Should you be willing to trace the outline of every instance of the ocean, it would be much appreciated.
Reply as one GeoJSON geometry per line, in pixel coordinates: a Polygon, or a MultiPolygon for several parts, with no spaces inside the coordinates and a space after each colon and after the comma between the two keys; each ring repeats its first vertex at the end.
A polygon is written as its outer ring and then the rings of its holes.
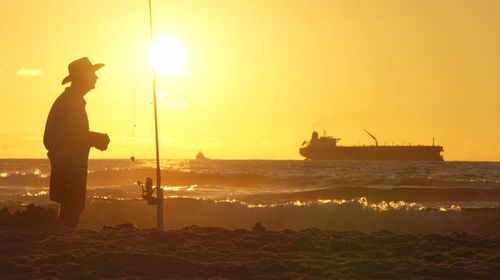
{"type": "MultiPolygon", "coordinates": [[[[431,232],[441,233],[454,232],[466,232],[480,234],[500,233],[500,162],[409,162],[387,161],[312,161],[290,160],[164,160],[160,163],[162,167],[162,185],[164,189],[166,226],[172,228],[180,228],[194,224],[205,226],[220,226],[228,228],[247,228],[260,221],[270,229],[301,229],[313,227],[331,230],[348,230],[371,231],[383,229],[410,233],[431,232]]],[[[141,189],[137,182],[144,181],[149,176],[155,180],[155,160],[90,160],[87,189],[87,207],[82,216],[82,225],[92,228],[100,228],[104,224],[131,222],[141,227],[155,227],[155,206],[149,206],[141,197],[141,189]]],[[[48,198],[50,163],[44,159],[2,159],[0,163],[0,206],[18,209],[31,203],[56,207],[48,198]]]]}

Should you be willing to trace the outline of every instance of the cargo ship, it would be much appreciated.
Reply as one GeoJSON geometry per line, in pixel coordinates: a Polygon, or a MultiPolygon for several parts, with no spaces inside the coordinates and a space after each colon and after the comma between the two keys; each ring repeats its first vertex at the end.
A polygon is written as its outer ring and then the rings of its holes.
{"type": "Polygon", "coordinates": [[[443,147],[434,145],[434,139],[432,146],[428,145],[385,145],[379,146],[376,137],[366,130],[365,130],[375,141],[375,145],[363,146],[342,146],[337,143],[342,139],[327,136],[325,131],[324,136],[319,136],[318,132],[314,131],[310,141],[304,141],[301,148],[299,150],[300,154],[308,160],[390,160],[413,161],[443,161],[443,157],[441,154],[443,147]]]}

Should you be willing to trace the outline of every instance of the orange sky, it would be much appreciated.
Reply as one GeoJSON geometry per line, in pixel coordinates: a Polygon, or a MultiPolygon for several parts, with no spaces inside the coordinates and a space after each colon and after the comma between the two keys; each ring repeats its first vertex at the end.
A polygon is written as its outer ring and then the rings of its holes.
{"type": "MultiPolygon", "coordinates": [[[[300,159],[298,148],[314,129],[342,138],[342,145],[372,144],[363,127],[377,136],[380,144],[431,144],[433,136],[439,144],[445,146],[445,160],[500,160],[500,81],[500,0],[337,1],[333,0],[315,1],[269,0],[263,1],[203,0],[165,1],[153,0],[156,38],[176,38],[186,49],[188,74],[177,77],[160,76],[158,81],[161,154],[162,158],[193,158],[200,148],[208,157],[230,159],[300,159]]],[[[127,158],[133,154],[139,158],[154,158],[154,136],[150,72],[146,52],[149,35],[147,1],[131,0],[22,0],[1,0],[0,5],[0,29],[2,48],[0,55],[0,121],[0,158],[45,157],[42,138],[46,117],[52,103],[64,88],[60,83],[67,74],[67,63],[84,56],[107,65],[98,72],[98,85],[86,97],[91,130],[109,133],[111,142],[107,152],[92,151],[91,158],[127,158]],[[137,126],[133,137],[134,111],[137,126]]]]}

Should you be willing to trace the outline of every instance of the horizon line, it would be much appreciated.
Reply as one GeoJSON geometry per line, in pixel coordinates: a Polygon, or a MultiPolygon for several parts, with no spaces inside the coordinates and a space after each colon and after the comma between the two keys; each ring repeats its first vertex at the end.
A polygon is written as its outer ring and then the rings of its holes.
{"type": "MultiPolygon", "coordinates": [[[[330,161],[361,161],[359,162],[368,161],[375,161],[373,160],[317,160],[295,159],[290,159],[285,158],[279,159],[251,158],[209,158],[211,159],[201,161],[229,161],[233,160],[248,161],[311,161],[315,162],[330,161]]],[[[463,160],[458,159],[454,160],[445,160],[441,162],[474,162],[481,163],[479,162],[496,163],[500,163],[500,160],[463,160]]],[[[0,160],[50,160],[47,158],[32,158],[28,157],[14,158],[4,158],[0,157],[0,160]]],[[[132,160],[129,158],[89,158],[89,161],[102,160],[132,160]]],[[[196,158],[162,158],[159,160],[191,160],[198,161],[196,158]]],[[[155,158],[137,158],[134,160],[150,160],[155,161],[155,158]]],[[[396,160],[379,160],[377,161],[392,162],[401,162],[396,160]]],[[[417,162],[434,162],[432,161],[414,161],[417,162]]]]}

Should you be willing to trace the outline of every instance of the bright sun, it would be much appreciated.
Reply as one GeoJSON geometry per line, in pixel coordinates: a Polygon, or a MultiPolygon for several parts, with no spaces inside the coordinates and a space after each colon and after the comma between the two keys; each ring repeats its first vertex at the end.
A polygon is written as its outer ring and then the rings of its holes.
{"type": "Polygon", "coordinates": [[[158,74],[161,74],[173,76],[178,76],[186,74],[186,51],[182,43],[174,38],[170,37],[161,37],[156,39],[152,48],[150,48],[149,54],[149,58],[150,62],[155,68],[158,74]]]}

